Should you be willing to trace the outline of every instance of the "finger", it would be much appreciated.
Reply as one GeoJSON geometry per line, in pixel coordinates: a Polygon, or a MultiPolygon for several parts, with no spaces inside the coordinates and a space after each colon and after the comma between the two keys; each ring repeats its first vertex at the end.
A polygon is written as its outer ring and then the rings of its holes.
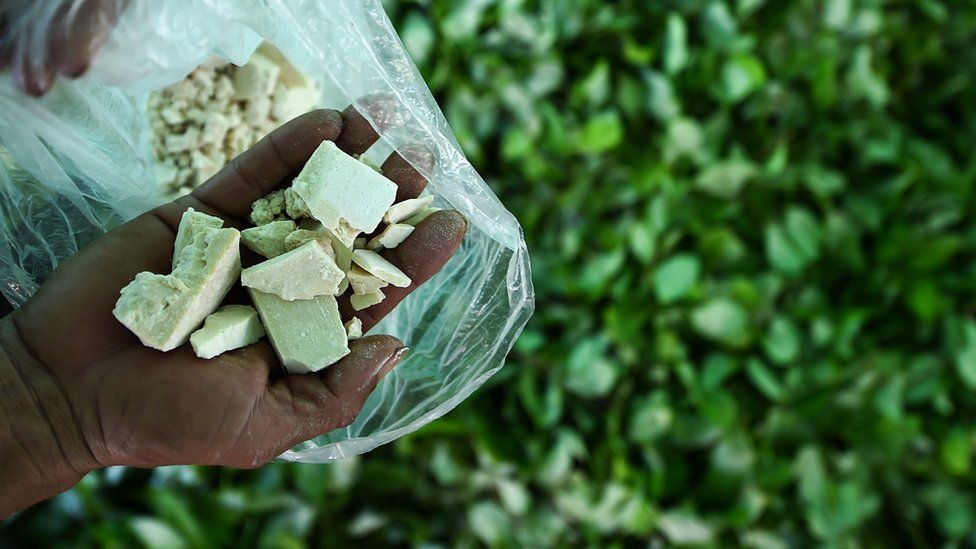
{"type": "Polygon", "coordinates": [[[249,213],[253,202],[286,183],[301,169],[319,145],[326,140],[335,140],[342,130],[342,117],[337,111],[322,109],[304,114],[288,122],[262,139],[250,149],[235,158],[204,184],[192,192],[193,197],[229,218],[244,219],[249,213]]]}
{"type": "MultiPolygon", "coordinates": [[[[83,0],[83,2],[60,14],[56,20],[52,30],[54,38],[52,64],[60,73],[70,77],[77,77],[86,71],[95,55],[107,39],[121,12],[128,5],[128,0],[83,0]]],[[[72,6],[72,3],[65,3],[65,7],[72,6]]]]}
{"type": "Polygon", "coordinates": [[[435,162],[434,155],[425,147],[421,145],[409,145],[390,154],[381,167],[383,175],[396,183],[398,187],[395,202],[399,202],[410,199],[417,198],[425,188],[428,182],[418,168],[429,173],[433,168],[435,162]]]}
{"type": "Polygon", "coordinates": [[[351,424],[380,380],[402,360],[407,350],[399,340],[390,336],[371,336],[350,343],[350,353],[339,362],[317,373],[286,375],[269,388],[272,403],[271,413],[276,414],[288,433],[285,439],[283,450],[305,440],[351,424]]]}
{"type": "Polygon", "coordinates": [[[12,69],[11,74],[14,85],[32,97],[39,97],[48,91],[53,83],[54,71],[45,59],[35,63],[28,52],[24,51],[19,56],[12,69]]]}
{"type": "Polygon", "coordinates": [[[442,268],[460,246],[467,228],[467,221],[459,212],[447,210],[436,212],[420,223],[410,236],[396,248],[384,251],[382,255],[405,273],[411,280],[411,284],[404,288],[389,286],[382,289],[386,297],[381,303],[360,311],[355,311],[350,305],[348,296],[344,296],[340,301],[340,307],[344,318],[358,317],[362,321],[364,332],[369,330],[411,292],[429,279],[442,268]]]}
{"type": "Polygon", "coordinates": [[[392,125],[396,117],[396,100],[391,96],[384,93],[363,98],[360,102],[360,108],[350,104],[342,113],[343,125],[343,131],[335,141],[337,146],[346,153],[352,155],[362,154],[379,139],[379,131],[383,131],[392,125]],[[367,115],[377,125],[375,129],[368,119],[367,115]],[[367,116],[363,115],[364,111],[367,116]]]}

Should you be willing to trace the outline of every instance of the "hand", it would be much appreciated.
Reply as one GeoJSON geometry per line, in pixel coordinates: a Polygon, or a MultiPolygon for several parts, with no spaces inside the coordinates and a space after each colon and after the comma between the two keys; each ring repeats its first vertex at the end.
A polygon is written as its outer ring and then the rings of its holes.
{"type": "MultiPolygon", "coordinates": [[[[140,271],[169,272],[175,232],[187,206],[225,219],[227,225],[244,229],[252,201],[289,182],[323,140],[333,140],[348,153],[362,153],[378,136],[352,106],[343,112],[316,110],[287,123],[232,162],[192,194],[148,212],[106,234],[63,263],[23,307],[0,321],[0,345],[10,364],[0,374],[0,402],[10,430],[5,439],[0,425],[0,468],[0,484],[10,496],[0,496],[0,515],[69,487],[91,468],[110,465],[147,467],[170,464],[213,464],[256,468],[297,443],[351,423],[377,383],[404,355],[403,343],[390,336],[372,336],[350,343],[351,353],[341,361],[317,374],[285,375],[270,345],[265,341],[209,360],[198,359],[187,344],[166,354],[146,347],[114,318],[111,312],[120,290],[140,271]],[[11,502],[5,500],[30,487],[23,480],[39,473],[57,481],[11,502]],[[11,450],[16,440],[22,450],[11,450]]],[[[442,211],[431,215],[398,247],[384,254],[414,280],[411,288],[388,288],[386,301],[356,314],[368,330],[418,285],[436,273],[460,245],[467,223],[458,212],[442,211]]],[[[399,185],[398,199],[418,196],[427,181],[397,152],[384,163],[383,172],[399,185]]],[[[347,301],[339,305],[347,319],[353,313],[347,301]]],[[[431,158],[405,151],[430,165],[431,158]]]]}
{"type": "Polygon", "coordinates": [[[128,0],[83,0],[62,2],[48,24],[38,28],[33,26],[43,20],[38,14],[47,13],[47,2],[11,2],[0,13],[0,70],[10,66],[13,83],[31,96],[40,96],[50,89],[57,73],[70,78],[78,77],[85,72],[98,49],[103,45],[119,16],[128,4],[128,0]],[[44,36],[35,36],[40,32],[45,32],[44,36]]]}

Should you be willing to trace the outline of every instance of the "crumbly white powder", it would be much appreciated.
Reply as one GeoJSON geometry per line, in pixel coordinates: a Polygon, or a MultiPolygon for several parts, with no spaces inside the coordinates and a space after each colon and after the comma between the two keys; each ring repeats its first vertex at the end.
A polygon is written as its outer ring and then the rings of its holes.
{"type": "Polygon", "coordinates": [[[295,68],[290,66],[279,53],[271,54],[265,43],[243,68],[216,59],[208,60],[179,82],[150,94],[148,101],[152,148],[157,160],[155,167],[157,180],[166,196],[174,197],[185,194],[200,185],[222,168],[227,162],[245,151],[270,132],[296,115],[312,110],[318,106],[319,92],[310,80],[302,78],[295,68]],[[279,74],[288,73],[289,78],[279,78],[279,74]],[[246,88],[247,93],[239,93],[246,88]]]}

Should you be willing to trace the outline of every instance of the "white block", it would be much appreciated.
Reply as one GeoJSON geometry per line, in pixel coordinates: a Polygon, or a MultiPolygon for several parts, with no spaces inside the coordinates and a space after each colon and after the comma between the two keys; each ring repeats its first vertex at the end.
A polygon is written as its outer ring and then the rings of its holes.
{"type": "Polygon", "coordinates": [[[415,230],[415,226],[399,223],[396,223],[386,226],[382,232],[373,238],[367,246],[367,248],[375,250],[382,248],[392,249],[398,246],[415,230]]]}
{"type": "Polygon", "coordinates": [[[342,151],[332,141],[324,141],[313,154],[293,183],[293,188],[305,202],[312,216],[319,220],[327,229],[334,230],[339,226],[340,220],[344,220],[353,228],[361,232],[373,232],[395,199],[397,187],[394,183],[342,151]]]}
{"type": "Polygon", "coordinates": [[[241,273],[241,281],[244,286],[275,295],[287,301],[306,300],[322,295],[333,295],[338,292],[338,287],[344,276],[343,272],[318,241],[312,241],[290,251],[246,269],[241,273]]]}
{"type": "Polygon", "coordinates": [[[371,274],[398,287],[405,287],[409,286],[411,282],[410,278],[394,265],[378,254],[374,251],[361,249],[362,250],[354,250],[352,254],[352,261],[371,274]]]}
{"type": "Polygon", "coordinates": [[[286,247],[286,238],[296,230],[296,224],[290,220],[279,220],[262,225],[246,229],[241,232],[241,239],[243,244],[257,253],[269,259],[276,257],[291,249],[286,247]]]}
{"type": "Polygon", "coordinates": [[[365,295],[373,293],[389,284],[388,282],[377,277],[365,271],[357,265],[353,265],[346,273],[346,277],[355,294],[361,295],[365,295]]]}
{"type": "Polygon", "coordinates": [[[166,275],[147,272],[138,273],[132,282],[122,289],[113,313],[120,322],[137,335],[144,345],[163,351],[167,351],[182,345],[206,317],[215,310],[237,280],[240,273],[239,233],[236,229],[215,227],[221,220],[191,210],[184,213],[178,232],[179,246],[174,257],[175,267],[171,273],[166,275]]]}
{"type": "Polygon", "coordinates": [[[354,294],[350,296],[350,303],[354,310],[359,311],[377,304],[383,301],[386,297],[382,290],[377,290],[370,294],[362,295],[354,294]]]}
{"type": "Polygon", "coordinates": [[[383,222],[390,224],[397,223],[417,213],[427,207],[433,201],[433,196],[428,196],[410,199],[392,205],[384,215],[383,222]]]}
{"type": "Polygon", "coordinates": [[[336,299],[331,295],[320,296],[309,300],[285,301],[276,296],[249,289],[249,293],[262,321],[270,341],[283,365],[288,372],[298,374],[318,371],[333,364],[349,353],[346,332],[340,316],[336,299]]]}
{"type": "Polygon", "coordinates": [[[281,68],[274,62],[259,54],[254,54],[246,64],[235,71],[233,76],[234,96],[240,99],[246,99],[269,95],[273,92],[281,68]]]}
{"type": "Polygon", "coordinates": [[[350,341],[361,338],[363,334],[362,329],[362,322],[358,317],[354,317],[353,319],[345,323],[344,327],[345,326],[347,338],[350,341]]]}
{"type": "Polygon", "coordinates": [[[265,331],[258,317],[257,311],[253,307],[246,305],[227,305],[210,314],[205,320],[203,327],[193,333],[190,337],[191,346],[198,357],[209,359],[228,351],[244,347],[253,343],[265,335],[265,331]]]}

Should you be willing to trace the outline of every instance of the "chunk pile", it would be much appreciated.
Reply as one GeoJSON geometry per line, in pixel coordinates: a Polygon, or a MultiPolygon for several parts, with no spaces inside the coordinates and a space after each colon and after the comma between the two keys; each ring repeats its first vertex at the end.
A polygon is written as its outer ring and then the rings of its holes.
{"type": "Polygon", "coordinates": [[[201,184],[220,169],[227,161],[244,152],[260,139],[285,122],[316,107],[320,98],[320,92],[315,84],[296,69],[275,49],[268,44],[263,44],[245,65],[237,67],[217,57],[200,66],[179,82],[150,95],[148,100],[152,147],[158,161],[155,165],[157,179],[166,194],[172,196],[185,194],[201,184]]]}
{"type": "Polygon", "coordinates": [[[267,195],[253,203],[251,217],[256,226],[242,231],[224,227],[220,219],[189,209],[183,214],[176,240],[172,273],[165,275],[143,272],[124,288],[113,312],[147,346],[168,352],[189,340],[198,357],[209,358],[250,344],[267,335],[285,368],[292,373],[315,372],[338,361],[349,352],[348,341],[362,336],[362,323],[357,317],[343,324],[336,298],[347,293],[353,310],[361,310],[384,301],[383,287],[410,287],[411,279],[378,252],[398,246],[435,209],[430,207],[431,196],[394,203],[397,186],[372,167],[344,153],[330,141],[321,143],[291,186],[267,195]],[[239,277],[254,306],[229,305],[216,309],[239,277]],[[241,271],[239,242],[266,259],[241,271]]]}

